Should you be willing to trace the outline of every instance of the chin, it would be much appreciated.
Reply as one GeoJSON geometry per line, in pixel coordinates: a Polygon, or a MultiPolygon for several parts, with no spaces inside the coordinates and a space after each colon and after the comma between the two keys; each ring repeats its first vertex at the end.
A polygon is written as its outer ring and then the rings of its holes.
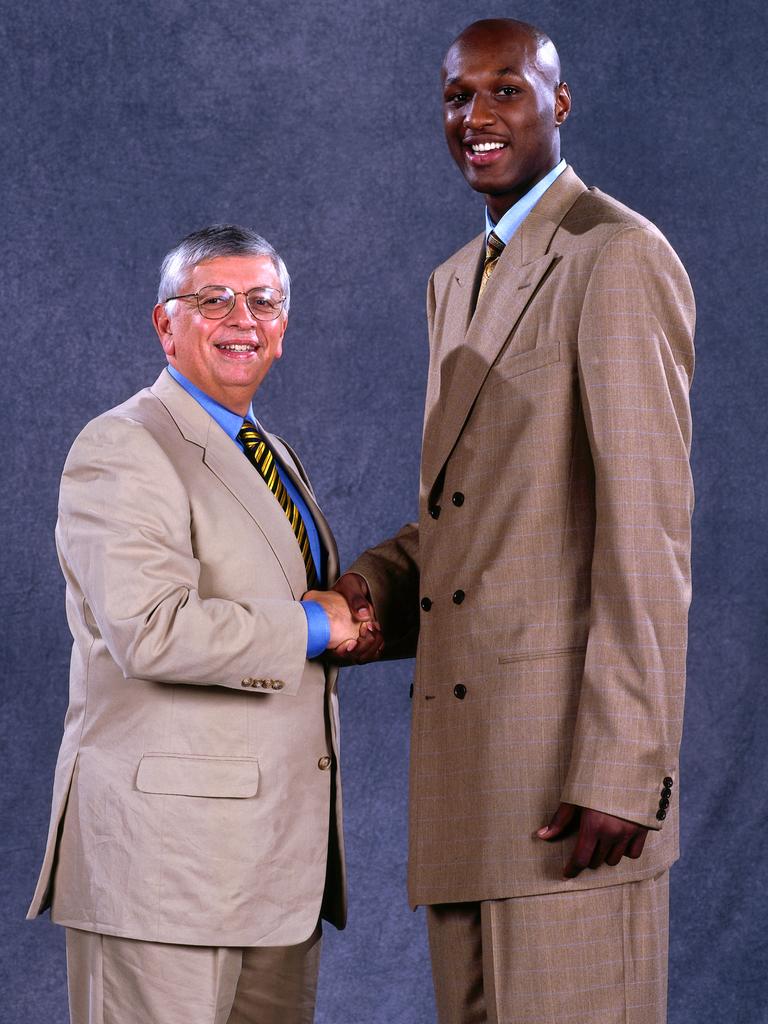
{"type": "Polygon", "coordinates": [[[502,195],[517,187],[513,184],[501,183],[489,177],[485,177],[478,175],[472,177],[466,176],[467,182],[473,190],[486,195],[502,195]]]}

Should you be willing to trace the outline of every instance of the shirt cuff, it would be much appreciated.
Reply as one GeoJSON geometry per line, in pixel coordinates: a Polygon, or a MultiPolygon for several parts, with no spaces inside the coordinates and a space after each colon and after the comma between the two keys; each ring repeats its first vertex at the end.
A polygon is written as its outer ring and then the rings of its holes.
{"type": "Polygon", "coordinates": [[[327,614],[323,608],[317,601],[305,600],[300,602],[306,616],[308,629],[307,644],[307,658],[311,659],[317,657],[327,649],[331,634],[330,622],[327,614]]]}

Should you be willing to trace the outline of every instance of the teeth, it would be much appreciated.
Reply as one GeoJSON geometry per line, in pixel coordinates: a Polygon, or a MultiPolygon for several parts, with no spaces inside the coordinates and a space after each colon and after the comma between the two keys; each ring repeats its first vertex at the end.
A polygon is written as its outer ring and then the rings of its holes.
{"type": "Polygon", "coordinates": [[[220,350],[236,352],[246,352],[255,350],[255,346],[244,344],[231,344],[229,345],[219,345],[217,346],[220,350]]]}
{"type": "Polygon", "coordinates": [[[486,143],[472,144],[471,146],[473,153],[479,153],[486,152],[503,148],[505,144],[497,142],[484,142],[486,143]]]}

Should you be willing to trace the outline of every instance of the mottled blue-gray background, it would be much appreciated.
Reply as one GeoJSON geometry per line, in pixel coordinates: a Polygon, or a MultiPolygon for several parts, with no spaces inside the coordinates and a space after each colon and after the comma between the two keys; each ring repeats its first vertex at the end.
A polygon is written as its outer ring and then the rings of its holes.
{"type": "MultiPolygon", "coordinates": [[[[558,43],[575,102],[562,149],[581,177],[651,217],[667,235],[691,273],[699,305],[698,365],[693,398],[696,421],[695,599],[691,622],[689,690],[682,768],[683,860],[674,870],[670,1024],[758,1024],[768,1021],[765,855],[768,726],[763,695],[767,640],[766,490],[765,181],[764,117],[765,7],[757,0],[526,2],[504,7],[455,0],[226,3],[173,0],[1,2],[0,21],[2,253],[3,481],[0,493],[3,668],[0,999],[3,1019],[16,1024],[66,1021],[63,934],[46,920],[23,923],[46,830],[51,777],[66,703],[69,641],[53,541],[58,476],[69,445],[84,421],[151,382],[164,364],[149,321],[159,259],[183,233],[217,219],[251,224],[277,245],[293,274],[295,292],[285,354],[258,396],[258,413],[299,448],[337,534],[344,563],[414,514],[426,363],[423,294],[430,269],[480,230],[482,206],[450,162],[441,134],[437,69],[449,39],[475,17],[507,13],[538,22],[558,43]]],[[[346,933],[327,930],[318,1011],[318,1024],[425,1024],[434,1018],[423,918],[407,909],[404,891],[409,662],[347,671],[342,680],[347,834],[352,912],[346,933]]]]}

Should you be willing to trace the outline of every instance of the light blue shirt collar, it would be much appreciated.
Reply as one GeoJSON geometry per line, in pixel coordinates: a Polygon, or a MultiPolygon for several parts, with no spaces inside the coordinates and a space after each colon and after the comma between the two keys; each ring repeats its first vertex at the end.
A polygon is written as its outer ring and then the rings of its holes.
{"type": "MultiPolygon", "coordinates": [[[[224,407],[198,388],[174,367],[168,364],[167,370],[170,374],[206,411],[234,442],[242,426],[244,417],[224,407]]],[[[247,416],[258,427],[251,404],[247,416]]]]}
{"type": "Polygon", "coordinates": [[[503,243],[507,244],[536,204],[552,184],[566,168],[567,162],[563,159],[542,179],[535,185],[502,216],[497,224],[493,224],[486,208],[485,212],[486,230],[486,240],[492,229],[503,243]]]}

